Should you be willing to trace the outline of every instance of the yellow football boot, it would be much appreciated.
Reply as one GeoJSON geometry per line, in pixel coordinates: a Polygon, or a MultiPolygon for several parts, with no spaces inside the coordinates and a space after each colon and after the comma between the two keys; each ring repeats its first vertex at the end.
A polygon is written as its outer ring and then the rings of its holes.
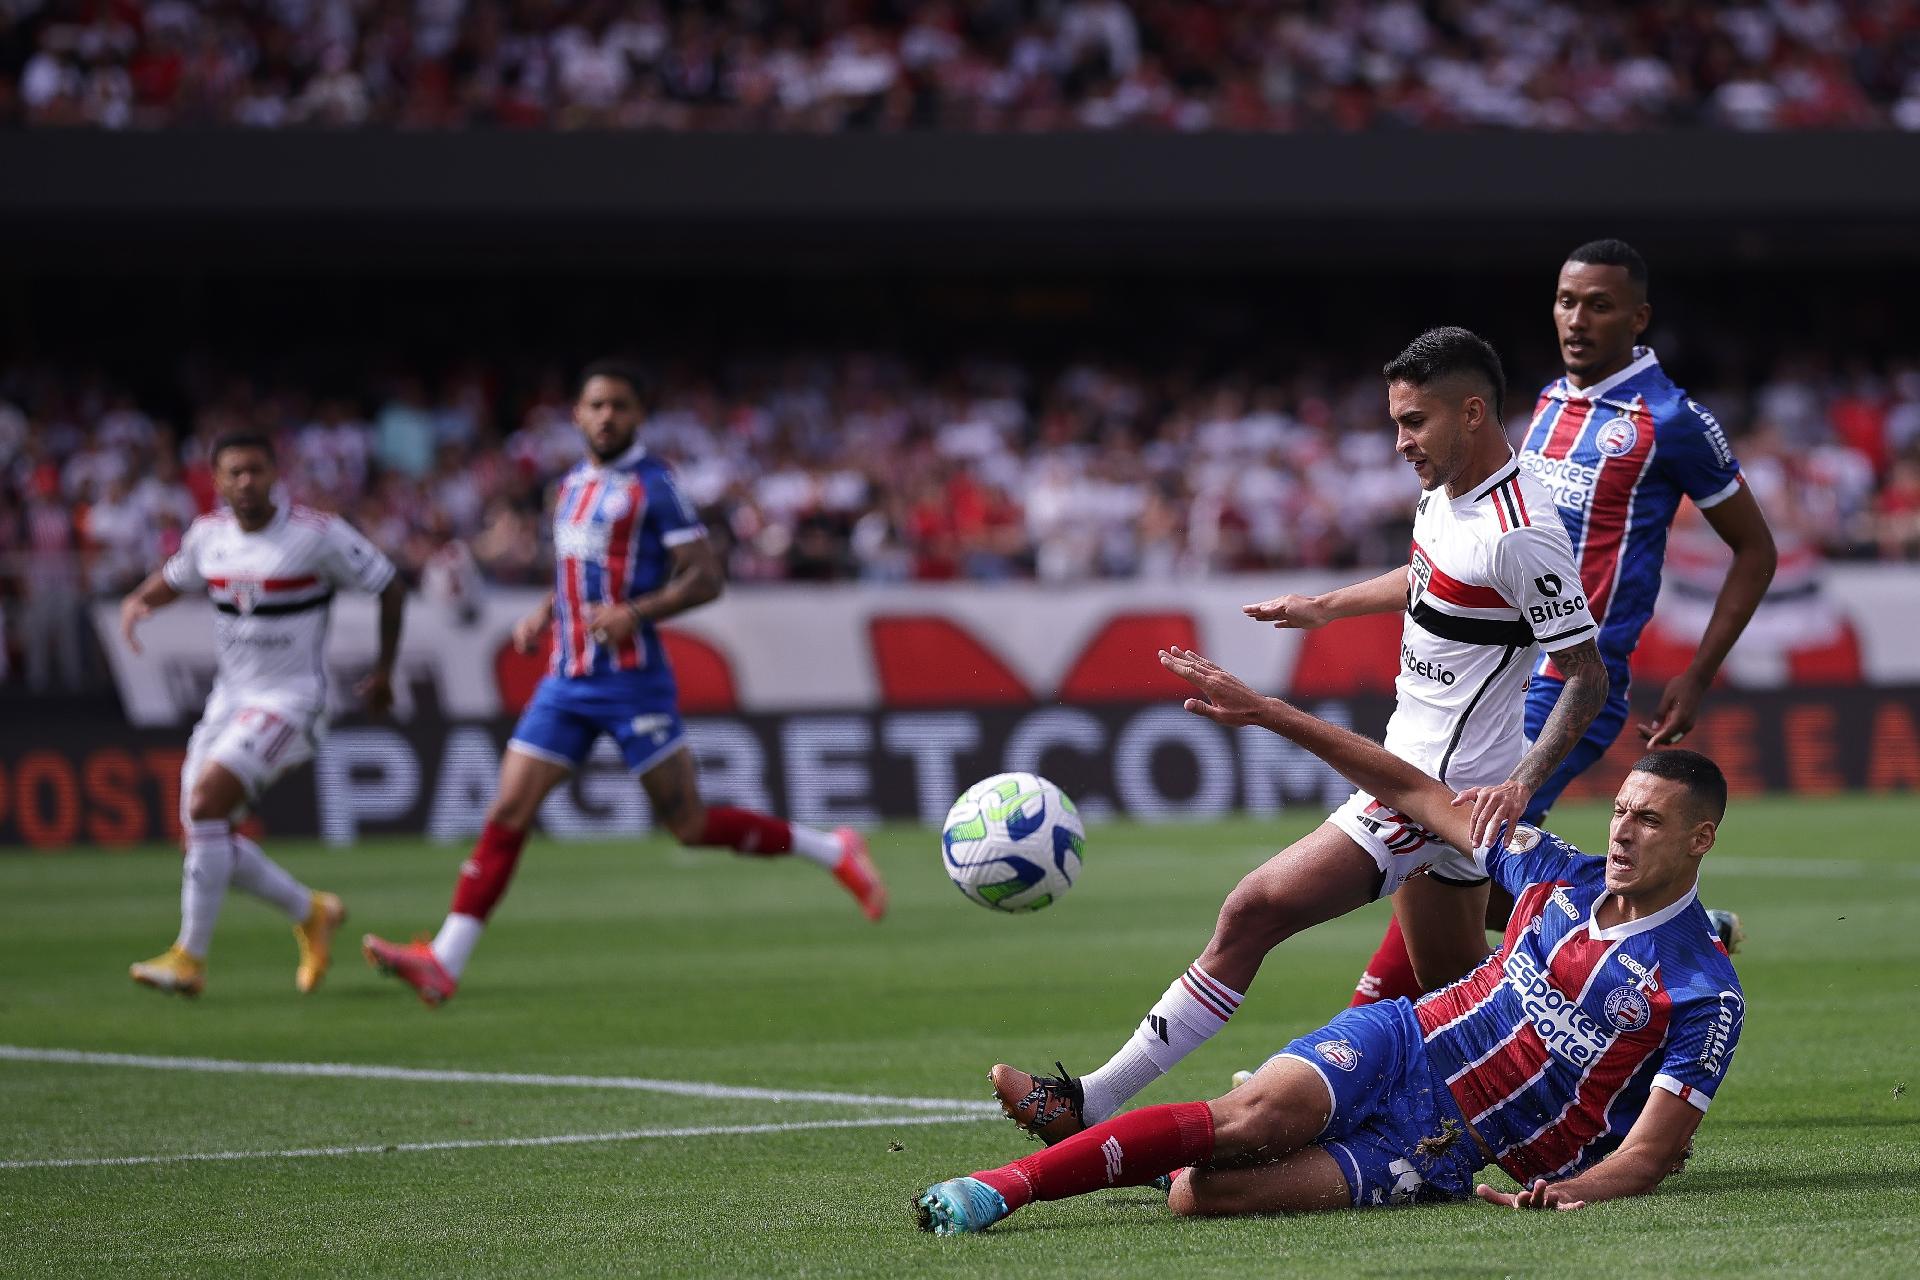
{"type": "Polygon", "coordinates": [[[162,955],[130,966],[129,974],[136,983],[161,991],[188,996],[198,996],[205,986],[205,963],[176,944],[162,955]]]}
{"type": "Polygon", "coordinates": [[[331,961],[331,946],[334,935],[346,920],[347,914],[341,899],[333,893],[314,892],[307,920],[292,927],[301,954],[296,974],[296,988],[302,993],[309,993],[316,989],[329,969],[331,961]]]}

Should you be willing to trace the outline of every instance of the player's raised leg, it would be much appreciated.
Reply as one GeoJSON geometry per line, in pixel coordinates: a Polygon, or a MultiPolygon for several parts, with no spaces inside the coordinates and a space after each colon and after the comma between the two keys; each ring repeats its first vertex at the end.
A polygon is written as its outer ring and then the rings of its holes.
{"type": "MultiPolygon", "coordinates": [[[[451,998],[494,909],[507,890],[540,803],[573,770],[569,759],[521,742],[518,735],[528,727],[525,717],[502,758],[495,798],[489,807],[481,833],[460,870],[450,910],[433,940],[400,944],[367,933],[363,939],[363,953],[374,967],[409,984],[431,1008],[451,998]]],[[[557,727],[573,729],[581,757],[592,740],[592,726],[556,721],[557,727]]]]}
{"type": "Polygon", "coordinates": [[[1384,875],[1371,854],[1344,830],[1329,821],[1246,876],[1226,898],[1207,948],[1169,987],[1107,1064],[1082,1079],[1039,1077],[1001,1063],[989,1077],[1003,1108],[1020,1126],[1048,1143],[1056,1142],[1118,1112],[1122,1106],[1227,1025],[1269,951],[1295,933],[1348,912],[1374,899],[1384,875]]]}
{"type": "Polygon", "coordinates": [[[640,776],[658,825],[670,831],[683,846],[725,848],[753,856],[772,857],[795,854],[826,869],[853,896],[868,919],[877,922],[884,916],[888,899],[886,887],[873,864],[864,838],[848,827],[829,833],[760,812],[732,806],[707,806],[700,797],[696,762],[683,745],[646,769],[640,776]]]}
{"type": "Polygon", "coordinates": [[[235,832],[232,838],[235,852],[231,884],[280,908],[290,918],[299,953],[295,979],[296,989],[304,994],[316,990],[330,968],[333,938],[345,922],[347,914],[343,901],[333,893],[310,890],[265,854],[259,845],[245,835],[235,832]]]}

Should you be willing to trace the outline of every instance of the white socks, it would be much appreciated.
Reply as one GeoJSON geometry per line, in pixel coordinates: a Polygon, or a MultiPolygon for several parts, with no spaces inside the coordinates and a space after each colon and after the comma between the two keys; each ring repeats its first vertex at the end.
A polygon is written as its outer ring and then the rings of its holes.
{"type": "Polygon", "coordinates": [[[1244,997],[1209,976],[1196,961],[1169,987],[1123,1047],[1101,1069],[1082,1077],[1084,1119],[1089,1126],[1112,1117],[1130,1100],[1225,1026],[1244,997]]]}
{"type": "Polygon", "coordinates": [[[209,951],[211,939],[232,873],[235,855],[230,823],[223,819],[190,822],[187,827],[188,844],[183,866],[181,902],[181,926],[176,945],[197,958],[204,959],[209,951]]]}
{"type": "Polygon", "coordinates": [[[278,907],[296,923],[304,923],[312,908],[313,893],[278,864],[266,856],[255,842],[235,832],[231,837],[234,853],[231,880],[236,887],[278,907]]]}
{"type": "Polygon", "coordinates": [[[485,927],[485,922],[474,916],[457,913],[449,913],[431,945],[435,957],[448,974],[457,980],[461,975],[485,927]]]}
{"type": "Polygon", "coordinates": [[[229,883],[276,906],[298,924],[305,921],[312,907],[313,893],[269,857],[251,839],[234,833],[228,820],[190,821],[187,825],[187,849],[183,867],[181,910],[182,922],[176,945],[198,958],[205,959],[229,883]]]}
{"type": "Polygon", "coordinates": [[[836,835],[794,823],[789,823],[792,852],[831,870],[836,867],[843,853],[841,842],[836,835]]]}

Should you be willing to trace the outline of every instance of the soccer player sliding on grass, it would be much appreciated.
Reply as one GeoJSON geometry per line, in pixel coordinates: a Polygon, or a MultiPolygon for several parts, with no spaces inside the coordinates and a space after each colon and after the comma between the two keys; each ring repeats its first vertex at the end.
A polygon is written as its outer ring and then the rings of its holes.
{"type": "Polygon", "coordinates": [[[562,481],[554,503],[555,590],[512,631],[516,649],[532,653],[550,625],[555,633],[552,667],[517,724],[501,762],[497,790],[478,840],[461,869],[450,912],[432,941],[403,944],[366,934],[362,950],[374,967],[407,983],[429,1007],[451,998],[490,915],[507,888],[541,802],[584,762],[602,733],[612,738],[650,801],[656,822],[684,845],[723,848],[763,857],[797,855],[829,871],[871,921],[882,919],[888,895],[862,837],[851,829],[823,832],[752,810],[704,803],[678,706],[677,687],[655,624],[715,600],[723,584],[720,559],[666,464],[640,444],[640,375],[618,362],[601,361],[584,371],[573,413],[588,454],[562,481]]]}
{"type": "MultiPolygon", "coordinates": [[[[1710,759],[1671,748],[1641,758],[1616,796],[1606,857],[1591,858],[1537,827],[1520,824],[1472,856],[1517,902],[1501,946],[1464,979],[1415,1003],[1400,998],[1342,1011],[1328,1025],[1290,1042],[1246,1083],[1213,1101],[1147,1107],[1115,1117],[1016,1162],[937,1184],[915,1200],[920,1227],[943,1234],[980,1231],[1027,1204],[1173,1176],[1169,1206],[1181,1215],[1274,1213],[1478,1197],[1511,1208],[1576,1209],[1596,1201],[1650,1193],[1678,1164],[1731,1063],[1745,1012],[1738,980],[1696,896],[1699,861],[1713,847],[1726,802],[1726,780],[1710,759]],[[1518,1194],[1496,1191],[1473,1176],[1495,1163],[1523,1186],[1518,1194]]],[[[1372,742],[1254,690],[1198,654],[1176,648],[1160,653],[1162,664],[1197,687],[1185,708],[1225,726],[1260,725],[1306,748],[1365,790],[1458,847],[1469,848],[1470,815],[1455,806],[1452,790],[1372,742]]]]}

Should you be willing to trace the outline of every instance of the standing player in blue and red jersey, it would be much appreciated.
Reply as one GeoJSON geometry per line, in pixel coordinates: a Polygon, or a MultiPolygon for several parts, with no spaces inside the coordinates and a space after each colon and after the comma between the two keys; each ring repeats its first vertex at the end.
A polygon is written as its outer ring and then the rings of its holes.
{"type": "MultiPolygon", "coordinates": [[[[1668,532],[1683,498],[1692,500],[1735,556],[1690,667],[1668,683],[1651,718],[1636,727],[1650,748],[1678,744],[1693,726],[1706,691],[1768,588],[1777,563],[1772,535],[1717,419],[1667,376],[1652,349],[1638,344],[1651,319],[1647,264],[1632,246],[1615,238],[1585,243],[1570,254],[1557,279],[1553,312],[1565,375],[1543,388],[1518,458],[1552,495],[1575,552],[1589,611],[1600,626],[1597,644],[1610,676],[1609,701],[1549,779],[1524,801],[1524,821],[1538,824],[1571,781],[1602,758],[1628,723],[1629,661],[1658,598],[1668,532]]],[[[1396,924],[1391,926],[1358,984],[1354,1003],[1421,992],[1396,924]]],[[[1542,655],[1533,669],[1527,695],[1526,730],[1529,741],[1539,736],[1565,684],[1549,655],[1542,655]]],[[[1503,928],[1510,902],[1496,891],[1489,904],[1488,927],[1503,928]]],[[[1737,922],[1729,913],[1714,913],[1727,941],[1737,939],[1737,922]]]]}
{"type": "MultiPolygon", "coordinates": [[[[1145,1185],[1171,1173],[1170,1207],[1180,1215],[1293,1212],[1478,1197],[1502,1208],[1572,1210],[1592,1202],[1651,1193],[1680,1163],[1731,1064],[1745,1014],[1737,976],[1697,900],[1697,875],[1725,813],[1726,780],[1710,759],[1687,750],[1649,753],[1627,775],[1616,797],[1606,858],[1592,858],[1532,825],[1516,825],[1473,859],[1517,899],[1502,945],[1462,980],[1415,1003],[1401,998],[1343,1011],[1322,1028],[1293,1040],[1245,1083],[1215,1101],[1145,1107],[1092,1127],[1022,1160],[937,1184],[916,1199],[919,1225],[942,1234],[979,1232],[1025,1205],[1117,1186],[1145,1185]],[[1495,1163],[1522,1185],[1517,1193],[1475,1184],[1474,1174],[1495,1163]]],[[[1362,789],[1457,847],[1470,846],[1473,820],[1448,787],[1373,743],[1254,690],[1197,654],[1176,649],[1161,653],[1162,663],[1197,687],[1186,708],[1224,726],[1263,726],[1313,752],[1362,789]]]]}
{"type": "Polygon", "coordinates": [[[639,444],[640,378],[623,364],[602,360],[584,371],[574,414],[590,455],[563,479],[554,507],[556,585],[548,600],[516,625],[512,641],[521,652],[533,652],[549,624],[555,631],[552,667],[513,731],[483,831],[462,868],[450,912],[432,943],[398,944],[367,934],[362,947],[372,965],[409,983],[430,1006],[451,997],[492,910],[506,889],[534,818],[545,797],[585,760],[601,733],[612,737],[649,798],[655,820],[684,845],[727,848],[764,857],[796,853],[831,871],[872,921],[882,919],[888,897],[861,836],[847,828],[829,834],[746,809],[704,805],[677,703],[677,689],[655,623],[712,601],[722,590],[722,569],[704,527],[675,484],[670,468],[639,444]]]}

